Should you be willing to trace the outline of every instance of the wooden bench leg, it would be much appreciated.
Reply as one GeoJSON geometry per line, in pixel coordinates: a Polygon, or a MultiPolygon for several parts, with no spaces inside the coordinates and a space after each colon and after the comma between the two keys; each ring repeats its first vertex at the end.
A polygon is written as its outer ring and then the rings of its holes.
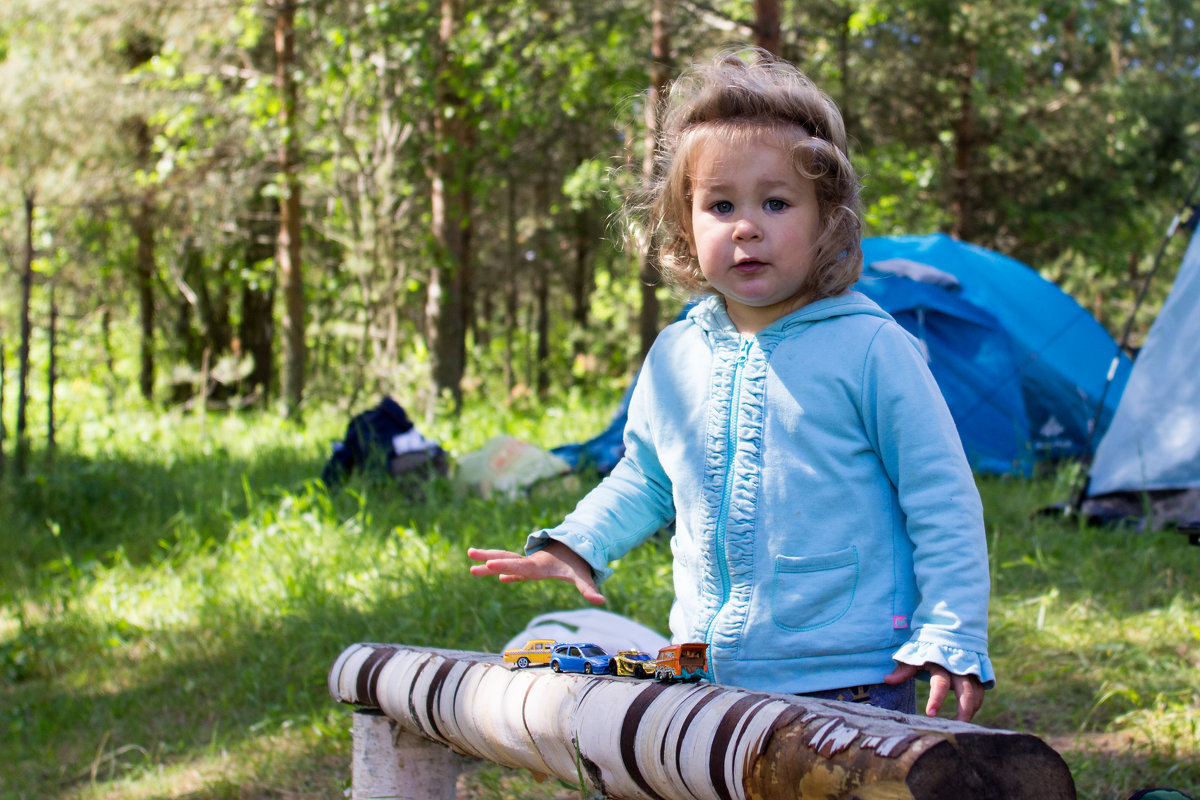
{"type": "Polygon", "coordinates": [[[468,760],[441,744],[407,732],[377,709],[359,709],[354,712],[353,731],[352,800],[456,800],[456,780],[468,760]]]}

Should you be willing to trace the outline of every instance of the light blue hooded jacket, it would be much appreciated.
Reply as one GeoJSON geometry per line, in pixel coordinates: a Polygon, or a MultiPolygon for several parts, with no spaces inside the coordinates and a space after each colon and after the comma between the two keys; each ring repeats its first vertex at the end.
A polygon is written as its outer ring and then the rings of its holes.
{"type": "Polygon", "coordinates": [[[630,404],[625,457],[558,527],[530,535],[525,552],[534,552],[553,537],[587,559],[600,582],[612,573],[608,566],[671,521],[675,599],[669,619],[673,641],[706,641],[715,682],[756,690],[795,693],[879,683],[898,661],[918,665],[933,662],[991,685],[995,679],[987,651],[988,564],[980,499],[951,415],[914,339],[872,301],[854,292],[809,304],[752,336],[741,336],[727,316],[722,298],[712,294],[658,337],[643,366],[630,404]]]}

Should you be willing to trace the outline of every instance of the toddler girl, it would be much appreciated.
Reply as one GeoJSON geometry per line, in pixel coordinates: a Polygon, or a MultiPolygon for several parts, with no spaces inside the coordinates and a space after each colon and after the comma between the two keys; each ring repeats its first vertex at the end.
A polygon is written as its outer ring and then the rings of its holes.
{"type": "Polygon", "coordinates": [[[554,577],[572,582],[590,603],[604,602],[596,587],[612,572],[608,566],[671,521],[675,600],[668,620],[674,642],[706,641],[715,682],[752,689],[866,701],[915,714],[914,675],[930,675],[929,715],[937,714],[949,691],[956,693],[958,719],[971,720],[994,678],[987,652],[988,565],[980,500],[951,416],[915,341],[871,300],[849,289],[861,272],[858,179],[847,157],[844,125],[836,106],[798,70],[759,51],[748,58],[727,54],[685,76],[673,86],[664,125],[661,178],[647,206],[665,274],[677,287],[706,297],[658,337],[643,366],[630,404],[623,459],[559,526],[530,534],[523,554],[471,548],[472,574],[498,576],[502,583],[554,577]]]}

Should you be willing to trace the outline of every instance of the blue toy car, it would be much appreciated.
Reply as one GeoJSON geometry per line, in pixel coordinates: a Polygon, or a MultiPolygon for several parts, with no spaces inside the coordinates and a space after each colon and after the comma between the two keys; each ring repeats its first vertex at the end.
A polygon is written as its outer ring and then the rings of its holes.
{"type": "Polygon", "coordinates": [[[587,674],[609,674],[612,657],[602,648],[592,643],[564,643],[555,645],[550,658],[550,667],[555,673],[568,672],[581,672],[587,674]]]}

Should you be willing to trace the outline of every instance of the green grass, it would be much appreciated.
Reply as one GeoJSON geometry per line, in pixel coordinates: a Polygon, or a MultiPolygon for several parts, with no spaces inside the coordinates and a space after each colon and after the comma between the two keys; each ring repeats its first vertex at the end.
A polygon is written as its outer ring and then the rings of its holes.
{"type": "MultiPolygon", "coordinates": [[[[589,487],[588,479],[554,481],[517,500],[483,499],[439,480],[409,494],[388,483],[357,479],[331,497],[316,482],[331,440],[341,437],[344,416],[317,413],[303,431],[270,416],[152,416],[130,412],[117,418],[69,422],[54,464],[0,485],[0,745],[0,798],[287,798],[339,796],[350,781],[349,709],[332,703],[324,687],[329,664],[349,643],[376,641],[495,651],[535,613],[580,605],[571,588],[559,582],[502,586],[468,576],[467,545],[517,547],[527,531],[556,522],[589,487]]],[[[1083,798],[1122,800],[1138,787],[1165,783],[1194,791],[1200,784],[1200,570],[1200,551],[1178,535],[1095,529],[1032,511],[1065,497],[1065,487],[1052,481],[985,480],[980,483],[986,504],[993,569],[992,651],[1000,678],[977,722],[1039,734],[1065,754],[1083,798]]],[[[605,425],[616,398],[570,398],[557,408],[473,406],[459,419],[421,428],[458,455],[476,448],[503,432],[547,446],[583,438],[605,425]]],[[[610,609],[662,630],[670,600],[669,547],[657,539],[624,559],[606,588],[610,609]]],[[[461,791],[470,798],[577,797],[579,792],[552,781],[536,785],[519,773],[486,766],[472,773],[461,791]]]]}

